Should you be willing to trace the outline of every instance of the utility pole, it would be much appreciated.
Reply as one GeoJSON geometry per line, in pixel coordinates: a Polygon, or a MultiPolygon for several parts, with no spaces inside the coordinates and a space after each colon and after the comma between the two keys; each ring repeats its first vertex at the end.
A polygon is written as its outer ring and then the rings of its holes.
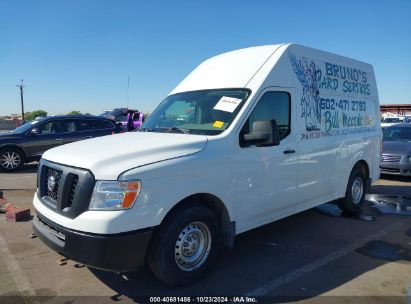
{"type": "Polygon", "coordinates": [[[23,83],[23,79],[21,79],[21,84],[15,86],[19,87],[20,91],[21,106],[22,116],[22,122],[23,124],[25,119],[24,116],[24,108],[23,91],[24,86],[23,83]]]}

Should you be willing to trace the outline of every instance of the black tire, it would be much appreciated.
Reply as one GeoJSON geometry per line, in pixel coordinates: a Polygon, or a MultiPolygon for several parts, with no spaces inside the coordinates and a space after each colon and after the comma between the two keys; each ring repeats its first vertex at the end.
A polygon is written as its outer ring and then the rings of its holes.
{"type": "Polygon", "coordinates": [[[216,218],[212,211],[205,207],[193,205],[186,208],[181,208],[165,220],[154,234],[147,255],[147,260],[150,268],[157,278],[172,286],[187,285],[201,279],[210,268],[218,254],[220,246],[220,229],[216,218]],[[181,261],[180,257],[186,260],[185,255],[178,255],[178,251],[193,250],[193,246],[188,249],[184,248],[183,242],[192,236],[194,241],[198,242],[196,232],[202,232],[197,228],[201,226],[208,233],[210,242],[209,247],[197,245],[199,249],[193,256],[195,257],[199,251],[203,252],[202,248],[208,247],[208,254],[200,255],[202,263],[190,270],[181,269],[181,267],[189,268],[187,265],[182,265],[184,261],[181,261]],[[193,223],[198,226],[189,226],[193,223]]]}
{"type": "Polygon", "coordinates": [[[9,148],[5,148],[1,150],[0,151],[0,169],[7,172],[11,172],[15,171],[19,169],[23,166],[24,162],[24,155],[21,150],[11,147],[9,148]]]}
{"type": "Polygon", "coordinates": [[[345,197],[338,200],[338,205],[340,209],[351,214],[355,214],[359,213],[362,207],[364,200],[367,188],[367,175],[365,170],[362,165],[357,165],[359,166],[354,167],[350,175],[346,190],[345,197]],[[357,188],[362,187],[361,193],[354,191],[353,187],[357,188]],[[355,182],[358,187],[353,186],[355,182]]]}

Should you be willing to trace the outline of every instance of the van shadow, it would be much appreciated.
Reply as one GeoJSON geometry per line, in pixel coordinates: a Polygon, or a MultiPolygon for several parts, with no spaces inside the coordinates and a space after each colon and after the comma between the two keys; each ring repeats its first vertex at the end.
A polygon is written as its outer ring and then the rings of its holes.
{"type": "MultiPolygon", "coordinates": [[[[237,237],[234,250],[230,253],[222,254],[208,275],[202,280],[186,287],[171,287],[156,279],[152,273],[145,267],[136,272],[123,274],[106,272],[94,269],[89,270],[105,284],[117,293],[112,298],[113,302],[127,297],[137,302],[141,301],[141,297],[154,296],[242,296],[268,283],[288,275],[343,248],[349,244],[365,239],[370,235],[380,231],[396,221],[397,217],[381,216],[371,208],[367,213],[371,212],[378,218],[376,222],[362,221],[341,217],[336,218],[321,214],[313,210],[309,210],[245,233],[237,237]],[[347,233],[347,231],[355,231],[355,233],[347,233]]],[[[357,277],[390,261],[410,261],[411,253],[408,245],[384,242],[380,240],[375,240],[367,243],[333,262],[306,273],[302,278],[309,289],[300,288],[301,280],[286,282],[274,290],[270,291],[269,295],[274,297],[275,302],[293,301],[316,296],[333,289],[357,277]],[[347,271],[337,271],[341,267],[348,267],[347,271]]]]}

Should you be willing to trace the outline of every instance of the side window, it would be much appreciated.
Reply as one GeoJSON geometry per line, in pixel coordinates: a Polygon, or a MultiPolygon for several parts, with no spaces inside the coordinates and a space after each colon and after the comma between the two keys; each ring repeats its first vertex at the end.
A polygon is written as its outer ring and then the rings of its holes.
{"type": "Polygon", "coordinates": [[[88,131],[93,129],[93,127],[91,125],[91,121],[85,120],[78,120],[77,119],[76,124],[77,131],[88,131]]]}
{"type": "Polygon", "coordinates": [[[65,132],[73,132],[80,131],[79,128],[78,121],[76,120],[66,120],[65,122],[64,120],[65,128],[65,132]]]}
{"type": "Polygon", "coordinates": [[[133,115],[133,121],[139,121],[140,112],[139,114],[139,112],[135,112],[133,115]]]}
{"type": "Polygon", "coordinates": [[[260,99],[250,115],[242,130],[241,134],[249,133],[253,131],[253,122],[263,120],[275,120],[277,124],[279,131],[281,140],[290,134],[291,130],[291,123],[290,119],[291,107],[290,95],[285,92],[266,92],[260,99]]]}
{"type": "Polygon", "coordinates": [[[54,121],[46,123],[38,126],[39,134],[57,134],[65,132],[61,121],[54,121]]]}
{"type": "Polygon", "coordinates": [[[109,129],[113,129],[114,127],[112,123],[108,121],[104,120],[93,120],[88,122],[91,124],[92,124],[93,128],[92,129],[96,130],[109,129]]]}

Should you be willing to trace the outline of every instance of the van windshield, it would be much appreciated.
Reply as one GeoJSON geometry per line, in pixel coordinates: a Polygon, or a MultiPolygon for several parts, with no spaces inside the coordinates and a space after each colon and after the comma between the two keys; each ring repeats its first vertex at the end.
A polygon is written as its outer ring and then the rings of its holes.
{"type": "Polygon", "coordinates": [[[251,91],[244,89],[216,89],[214,90],[206,90],[178,93],[167,97],[154,111],[148,118],[139,131],[154,132],[195,134],[210,135],[216,135],[222,133],[232,122],[240,110],[251,91]]]}

